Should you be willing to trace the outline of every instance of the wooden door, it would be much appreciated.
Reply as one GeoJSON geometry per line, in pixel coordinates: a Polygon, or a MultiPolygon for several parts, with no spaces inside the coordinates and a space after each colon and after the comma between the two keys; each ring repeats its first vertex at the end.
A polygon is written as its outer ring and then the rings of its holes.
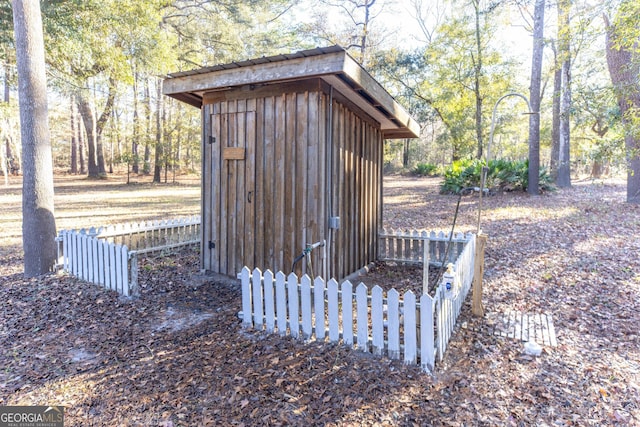
{"type": "Polygon", "coordinates": [[[234,277],[246,265],[250,268],[254,268],[255,212],[255,157],[256,135],[255,110],[216,114],[211,115],[212,131],[212,138],[209,142],[212,151],[211,160],[211,210],[210,241],[207,246],[209,253],[211,270],[234,277]]]}

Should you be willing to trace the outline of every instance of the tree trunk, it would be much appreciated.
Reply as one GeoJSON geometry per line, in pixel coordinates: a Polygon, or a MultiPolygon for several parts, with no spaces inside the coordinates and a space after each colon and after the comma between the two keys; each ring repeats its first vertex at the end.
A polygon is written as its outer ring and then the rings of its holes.
{"type": "Polygon", "coordinates": [[[79,173],[83,175],[87,173],[85,158],[85,140],[84,135],[80,126],[80,123],[78,123],[77,131],[78,141],[78,149],[79,173]]]}
{"type": "Polygon", "coordinates": [[[558,173],[556,183],[560,188],[566,188],[571,186],[570,148],[570,125],[571,95],[571,85],[570,59],[567,58],[562,65],[562,94],[560,106],[559,141],[559,146],[558,173]]]}
{"type": "Polygon", "coordinates": [[[481,91],[482,60],[483,60],[481,39],[480,26],[480,6],[478,0],[474,0],[473,4],[475,11],[475,27],[476,49],[476,56],[474,67],[474,91],[476,104],[475,113],[475,122],[477,142],[477,151],[476,158],[481,160],[483,153],[483,140],[482,117],[482,103],[483,101],[481,91]]]}
{"type": "Polygon", "coordinates": [[[88,176],[92,178],[99,178],[99,171],[96,156],[96,129],[94,112],[90,104],[82,93],[77,96],[79,111],[83,119],[86,135],[86,140],[88,152],[87,167],[88,176]]]}
{"type": "Polygon", "coordinates": [[[554,48],[554,76],[553,89],[552,112],[552,140],[550,162],[550,175],[554,182],[557,182],[559,158],[560,120],[560,108],[562,84],[562,67],[558,52],[556,48],[554,48]]]}
{"type": "Polygon", "coordinates": [[[9,63],[8,58],[5,58],[4,75],[5,75],[4,82],[4,98],[3,98],[5,103],[9,103],[10,101],[10,86],[9,82],[10,76],[9,63]]]}
{"type": "Polygon", "coordinates": [[[168,172],[171,165],[170,163],[173,149],[172,144],[172,136],[170,131],[169,133],[169,128],[171,124],[171,103],[169,103],[169,106],[164,105],[162,116],[163,139],[164,175],[164,183],[166,184],[168,181],[168,172]],[[170,111],[167,118],[167,109],[170,111]]]}
{"type": "MultiPolygon", "coordinates": [[[[8,168],[10,145],[9,143],[8,128],[9,130],[8,121],[6,118],[2,124],[3,127],[0,131],[0,141],[4,140],[5,144],[5,147],[0,147],[0,160],[5,183],[5,185],[9,185],[9,179],[8,177],[9,173],[8,168]],[[5,136],[5,132],[7,133],[5,136]]],[[[9,102],[9,72],[8,61],[5,57],[4,68],[4,102],[8,104],[9,102]]]]}
{"type": "Polygon", "coordinates": [[[152,109],[151,107],[150,86],[149,79],[147,76],[145,85],[146,125],[146,132],[144,140],[144,156],[143,173],[146,175],[150,174],[151,168],[150,138],[151,132],[151,113],[152,109]]]}
{"type": "MultiPolygon", "coordinates": [[[[601,178],[604,172],[604,157],[601,155],[597,155],[593,161],[591,171],[591,178],[601,178]]],[[[590,129],[602,140],[610,128],[605,124],[597,117],[594,123],[590,129]]]]}
{"type": "Polygon", "coordinates": [[[134,73],[133,90],[133,134],[131,147],[132,161],[132,169],[133,173],[138,174],[139,172],[139,167],[138,150],[140,134],[140,125],[138,101],[138,84],[139,78],[138,73],[134,73]]]}
{"type": "MultiPolygon", "coordinates": [[[[7,187],[9,184],[8,159],[6,155],[6,150],[2,149],[4,147],[0,147],[0,160],[2,171],[4,178],[4,182],[7,187]]],[[[0,128],[0,139],[4,138],[4,134],[3,136],[4,130],[4,125],[3,128],[0,128]]]]}
{"type": "Polygon", "coordinates": [[[543,51],[544,10],[545,6],[545,0],[536,0],[534,12],[534,22],[533,45],[531,78],[530,89],[530,104],[533,114],[530,114],[529,123],[529,155],[528,178],[528,185],[527,190],[529,194],[534,195],[539,194],[540,144],[540,122],[541,82],[543,51]]]}
{"type": "Polygon", "coordinates": [[[75,108],[75,100],[73,96],[71,96],[70,103],[70,117],[71,139],[71,148],[70,171],[73,174],[77,174],[78,170],[77,153],[77,143],[78,143],[76,135],[75,122],[76,117],[75,108]]]}
{"type": "MultiPolygon", "coordinates": [[[[9,114],[2,125],[4,129],[2,133],[4,142],[4,147],[0,148],[3,152],[3,171],[5,178],[5,183],[8,183],[8,174],[18,174],[19,169],[20,159],[15,157],[12,148],[13,140],[12,131],[15,127],[12,118],[9,114]]],[[[4,71],[4,94],[3,99],[5,103],[9,104],[10,100],[10,83],[9,83],[11,76],[8,56],[5,56],[4,71]]],[[[15,154],[19,157],[19,153],[15,154]]]]}
{"type": "MultiPolygon", "coordinates": [[[[175,151],[173,157],[173,182],[176,183],[176,173],[181,167],[180,161],[181,157],[182,145],[182,120],[179,118],[183,115],[179,115],[176,121],[176,144],[175,151]]],[[[178,107],[179,113],[182,112],[180,106],[178,107]]]]}
{"type": "Polygon", "coordinates": [[[572,101],[571,94],[571,62],[570,39],[570,10],[571,4],[570,0],[562,0],[558,2],[559,56],[562,63],[561,70],[561,92],[559,122],[558,159],[558,172],[556,180],[556,184],[561,188],[566,188],[571,186],[570,153],[570,114],[572,101]]]}
{"type": "Polygon", "coordinates": [[[113,174],[114,157],[121,155],[121,136],[119,118],[118,114],[115,108],[112,108],[110,119],[110,141],[109,168],[109,173],[113,174]],[[115,145],[113,144],[115,139],[115,145]]]}
{"type": "Polygon", "coordinates": [[[112,111],[115,100],[116,89],[114,80],[110,78],[109,81],[109,91],[104,109],[96,124],[96,146],[98,166],[99,174],[102,176],[106,176],[106,172],[104,156],[104,149],[102,141],[102,135],[112,111]]]}
{"type": "Polygon", "coordinates": [[[154,170],[153,183],[161,183],[161,178],[162,164],[164,152],[162,142],[162,130],[161,115],[162,105],[161,101],[162,99],[161,86],[158,80],[157,85],[156,114],[156,145],[155,149],[154,170]]]}
{"type": "Polygon", "coordinates": [[[22,214],[23,224],[24,277],[32,277],[46,273],[52,270],[56,263],[57,249],[55,240],[56,232],[54,205],[53,167],[49,128],[43,32],[40,3],[33,1],[13,0],[13,17],[19,84],[19,96],[23,169],[22,214]]]}
{"type": "Polygon", "coordinates": [[[407,138],[403,140],[403,158],[402,162],[405,169],[409,167],[409,154],[410,142],[411,140],[407,138]]]}
{"type": "Polygon", "coordinates": [[[640,204],[640,136],[637,130],[634,131],[633,116],[640,114],[640,84],[637,79],[640,74],[640,53],[636,50],[640,40],[631,40],[631,46],[627,46],[621,40],[624,36],[619,32],[615,23],[611,24],[605,15],[606,30],[606,54],[609,72],[616,94],[622,118],[622,122],[625,128],[625,146],[627,162],[627,203],[640,204]]]}
{"type": "Polygon", "coordinates": [[[591,172],[590,176],[592,177],[590,178],[597,178],[595,179],[601,178],[603,171],[603,165],[601,161],[599,160],[594,160],[592,164],[591,172]]]}

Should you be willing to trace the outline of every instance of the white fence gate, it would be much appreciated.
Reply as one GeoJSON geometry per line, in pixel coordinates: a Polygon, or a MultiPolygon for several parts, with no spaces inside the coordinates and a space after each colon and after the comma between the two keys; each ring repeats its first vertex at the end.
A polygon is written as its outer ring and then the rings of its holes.
{"type": "Polygon", "coordinates": [[[63,230],[58,234],[59,250],[62,246],[62,269],[66,272],[85,281],[100,285],[108,289],[114,290],[125,296],[136,294],[136,284],[130,282],[129,253],[126,246],[114,244],[82,231],[71,231],[63,230]]]}
{"type": "Polygon", "coordinates": [[[125,296],[137,295],[138,255],[163,251],[183,246],[198,244],[200,240],[200,216],[195,216],[176,220],[154,221],[78,230],[61,230],[56,239],[58,243],[58,258],[60,267],[66,272],[83,280],[100,285],[108,289],[114,290],[125,296]]]}
{"type": "MultiPolygon", "coordinates": [[[[268,270],[263,273],[258,269],[252,271],[246,267],[241,271],[243,322],[245,326],[309,340],[314,338],[320,341],[339,342],[359,350],[403,360],[409,364],[419,363],[425,370],[433,369],[436,359],[442,359],[464,301],[472,284],[474,271],[475,235],[455,236],[461,245],[457,254],[454,267],[456,281],[453,291],[448,293],[439,284],[433,296],[426,294],[419,296],[410,291],[401,294],[393,288],[385,294],[379,285],[370,290],[362,282],[355,287],[349,280],[339,284],[333,279],[327,282],[319,277],[314,280],[305,275],[300,279],[293,272],[287,276],[281,272],[274,274],[268,270]]],[[[445,234],[428,239],[418,236],[423,246],[417,253],[422,253],[425,242],[430,245],[439,245],[438,237],[449,240],[445,234]]],[[[412,248],[417,239],[413,233],[409,233],[401,244],[412,248]]],[[[405,235],[394,235],[394,244],[405,235]]]]}

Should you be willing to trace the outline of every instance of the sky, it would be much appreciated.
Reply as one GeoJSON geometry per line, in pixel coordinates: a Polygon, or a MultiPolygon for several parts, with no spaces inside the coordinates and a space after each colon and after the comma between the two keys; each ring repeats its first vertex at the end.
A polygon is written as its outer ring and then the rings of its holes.
{"type": "MultiPolygon", "coordinates": [[[[438,13],[437,4],[442,3],[442,0],[376,0],[373,10],[375,15],[372,20],[371,25],[374,31],[385,34],[383,44],[387,47],[399,46],[403,48],[414,48],[424,45],[426,39],[418,23],[415,10],[414,3],[422,3],[425,11],[430,8],[430,13],[425,13],[424,17],[431,27],[435,21],[434,15],[438,13]]],[[[493,35],[500,40],[500,44],[509,55],[524,64],[530,62],[532,45],[532,39],[530,33],[525,29],[524,20],[518,11],[513,11],[503,15],[498,25],[499,30],[493,35]]],[[[354,25],[345,19],[339,8],[327,6],[327,1],[339,2],[340,0],[313,0],[302,0],[297,9],[296,16],[303,20],[308,20],[313,14],[310,10],[320,7],[327,11],[329,20],[337,28],[354,25]]]]}

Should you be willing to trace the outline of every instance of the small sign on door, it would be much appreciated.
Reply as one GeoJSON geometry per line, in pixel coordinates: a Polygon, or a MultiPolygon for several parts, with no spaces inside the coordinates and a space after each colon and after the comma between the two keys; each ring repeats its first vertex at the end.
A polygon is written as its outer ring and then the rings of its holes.
{"type": "Polygon", "coordinates": [[[244,160],[245,158],[245,148],[237,147],[224,147],[223,149],[222,156],[224,160],[244,160]]]}

